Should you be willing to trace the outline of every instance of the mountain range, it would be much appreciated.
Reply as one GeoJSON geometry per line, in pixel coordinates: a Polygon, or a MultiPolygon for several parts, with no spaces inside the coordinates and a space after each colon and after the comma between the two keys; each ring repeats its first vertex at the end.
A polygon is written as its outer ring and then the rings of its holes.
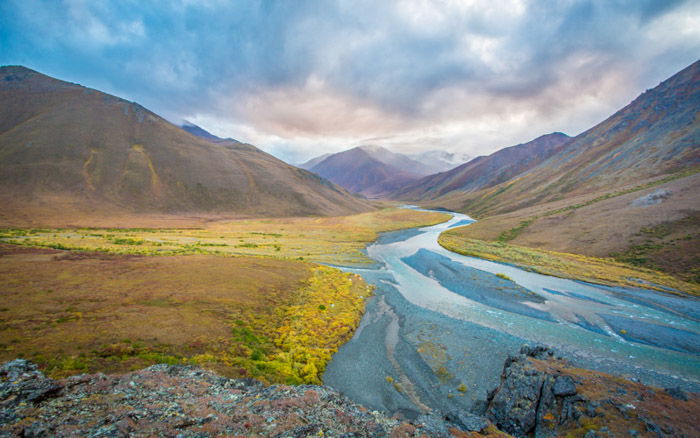
{"type": "Polygon", "coordinates": [[[393,152],[381,146],[371,145],[357,147],[337,153],[318,156],[300,165],[301,168],[307,169],[355,193],[359,193],[372,198],[384,197],[398,190],[402,187],[423,177],[451,167],[455,159],[459,159],[460,155],[439,151],[429,151],[411,156],[393,152]]]}
{"type": "Polygon", "coordinates": [[[182,129],[139,105],[93,89],[55,79],[21,66],[0,67],[0,183],[3,187],[2,200],[5,210],[26,211],[30,208],[65,215],[66,211],[127,211],[135,213],[172,213],[203,212],[274,216],[309,215],[342,215],[371,210],[373,205],[312,173],[287,164],[253,146],[228,139],[221,139],[193,126],[182,129]]]}
{"type": "Polygon", "coordinates": [[[524,144],[504,148],[488,156],[478,157],[451,170],[422,178],[392,193],[392,197],[409,199],[413,201],[436,198],[453,191],[469,192],[493,186],[506,181],[541,163],[561,150],[562,146],[571,138],[565,134],[557,132],[545,135],[524,144]]]}
{"type": "Polygon", "coordinates": [[[688,167],[700,165],[700,60],[653,88],[646,91],[628,105],[594,127],[570,139],[559,133],[541,137],[532,142],[499,151],[487,157],[480,157],[449,172],[424,179],[394,193],[393,197],[415,201],[423,201],[433,205],[477,215],[501,213],[561,199],[613,188],[676,172],[688,167]]]}

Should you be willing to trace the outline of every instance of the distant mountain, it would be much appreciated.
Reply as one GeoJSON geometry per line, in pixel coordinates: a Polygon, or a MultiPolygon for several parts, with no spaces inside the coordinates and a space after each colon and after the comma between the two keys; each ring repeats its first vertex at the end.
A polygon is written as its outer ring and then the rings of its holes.
{"type": "Polygon", "coordinates": [[[252,146],[229,140],[211,141],[212,135],[190,126],[187,133],[137,104],[91,89],[58,80],[19,66],[0,67],[0,197],[4,207],[40,207],[64,215],[69,209],[124,211],[139,213],[158,212],[215,212],[273,216],[346,214],[370,210],[372,205],[311,173],[286,164],[252,146]]]}
{"type": "Polygon", "coordinates": [[[355,148],[328,156],[310,168],[311,171],[355,193],[360,193],[368,197],[381,197],[395,190],[408,183],[419,179],[421,175],[397,166],[404,166],[410,169],[421,169],[420,163],[414,163],[406,157],[400,156],[382,148],[364,146],[355,148]]]}
{"type": "Polygon", "coordinates": [[[401,171],[421,176],[429,175],[436,172],[433,168],[421,162],[415,160],[406,155],[393,152],[381,146],[370,145],[368,146],[360,146],[360,148],[369,154],[375,159],[385,164],[401,171]]]}
{"type": "MultiPolygon", "coordinates": [[[[570,140],[543,162],[512,179],[490,189],[470,191],[471,186],[457,185],[437,191],[430,187],[431,181],[424,181],[422,190],[416,186],[404,193],[405,197],[430,200],[430,204],[481,215],[503,213],[541,203],[617,187],[700,165],[700,60],[691,65],[652,89],[646,91],[625,107],[594,127],[570,140]]],[[[476,159],[467,165],[474,165],[476,159]]]]}
{"type": "Polygon", "coordinates": [[[298,165],[297,167],[299,167],[303,169],[309,170],[330,156],[334,154],[331,153],[328,153],[318,156],[298,165]]]}
{"type": "Polygon", "coordinates": [[[201,138],[216,142],[227,141],[239,143],[238,141],[230,138],[224,139],[212,134],[199,126],[187,121],[186,120],[180,127],[191,134],[201,138]]]}
{"type": "Polygon", "coordinates": [[[431,174],[443,172],[447,171],[466,163],[472,159],[473,157],[467,154],[453,153],[441,150],[430,150],[419,153],[408,155],[412,159],[419,162],[432,169],[431,174]]]}
{"type": "Polygon", "coordinates": [[[502,149],[488,156],[478,157],[449,171],[425,177],[406,186],[391,195],[396,198],[413,200],[434,199],[453,191],[470,192],[494,186],[517,176],[541,163],[559,151],[570,138],[565,134],[557,132],[545,135],[526,143],[502,149]]]}

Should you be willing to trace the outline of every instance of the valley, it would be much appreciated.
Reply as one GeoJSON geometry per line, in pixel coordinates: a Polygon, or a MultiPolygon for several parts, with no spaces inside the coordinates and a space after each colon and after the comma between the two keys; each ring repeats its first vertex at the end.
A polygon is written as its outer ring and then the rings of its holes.
{"type": "Polygon", "coordinates": [[[372,262],[360,251],[381,232],[444,222],[446,214],[391,209],[347,217],[246,220],[211,224],[203,229],[3,229],[0,239],[0,288],[4,297],[0,319],[0,358],[7,360],[20,355],[37,363],[52,376],[65,376],[88,371],[122,372],[158,363],[187,363],[205,366],[232,377],[251,376],[269,382],[318,383],[326,363],[336,348],[349,338],[358,324],[364,308],[364,299],[373,292],[359,276],[341,273],[338,269],[321,266],[318,262],[363,265],[372,262]],[[302,314],[304,323],[295,322],[302,314]]]}
{"type": "MultiPolygon", "coordinates": [[[[303,13],[304,6],[282,7],[273,2],[252,9],[270,30],[286,29],[276,42],[260,42],[254,18],[235,18],[207,41],[234,34],[237,40],[213,45],[211,53],[230,47],[240,59],[192,61],[210,48],[184,44],[153,56],[89,71],[80,61],[71,68],[45,70],[121,93],[129,100],[18,65],[0,66],[0,369],[0,435],[26,437],[69,436],[264,436],[301,438],[310,436],[583,438],[696,436],[700,402],[700,60],[666,63],[672,57],[624,61],[620,54],[596,57],[606,43],[581,51],[564,49],[539,57],[518,49],[518,56],[491,57],[511,23],[507,19],[491,32],[460,33],[448,44],[456,53],[441,53],[437,44],[443,26],[417,26],[427,7],[403,10],[387,23],[411,22],[395,41],[352,63],[351,58],[386,37],[377,22],[322,53],[296,50],[324,37],[328,23],[310,16],[288,28],[282,22],[303,13]],[[414,41],[420,56],[391,60],[404,37],[414,41]],[[367,66],[392,73],[382,79],[360,71],[367,66]],[[286,20],[266,20],[280,7],[286,20]],[[132,96],[154,107],[160,114],[130,100],[132,96]],[[550,62],[551,70],[527,74],[550,62]]],[[[68,16],[81,17],[82,39],[115,47],[103,59],[118,58],[122,39],[106,35],[117,30],[133,41],[150,38],[153,22],[138,20],[109,28],[74,4],[68,16]]],[[[216,17],[199,20],[189,1],[180,31],[193,38],[216,17]]],[[[577,21],[522,23],[528,31],[574,28],[577,21]]],[[[632,20],[641,26],[658,11],[646,11],[632,20]]],[[[469,27],[478,22],[461,17],[452,25],[469,27]]],[[[347,5],[330,15],[345,16],[347,5]]],[[[50,47],[63,60],[62,48],[50,47]]]]}
{"type": "MultiPolygon", "coordinates": [[[[491,371],[526,343],[545,343],[576,366],[636,378],[647,384],[666,387],[678,385],[696,392],[700,383],[698,356],[700,327],[697,322],[700,301],[682,293],[678,295],[649,290],[639,284],[633,289],[595,284],[543,275],[486,257],[463,256],[446,250],[438,244],[438,236],[471,219],[455,213],[450,221],[413,232],[388,233],[367,249],[369,255],[382,263],[377,269],[349,269],[376,286],[376,295],[368,305],[367,312],[355,336],[334,356],[324,377],[324,382],[350,395],[353,399],[371,407],[417,417],[427,412],[425,405],[446,413],[456,409],[483,413],[488,403],[488,392],[497,385],[499,376],[491,371]],[[370,381],[372,390],[354,386],[355,381],[370,381]]],[[[627,267],[626,276],[643,276],[642,272],[627,267]]]]}

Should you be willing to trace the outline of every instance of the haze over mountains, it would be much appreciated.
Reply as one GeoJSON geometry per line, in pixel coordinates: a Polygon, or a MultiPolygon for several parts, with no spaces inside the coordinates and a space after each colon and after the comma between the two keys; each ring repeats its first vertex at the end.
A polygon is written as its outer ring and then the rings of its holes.
{"type": "Polygon", "coordinates": [[[383,147],[374,145],[372,146],[359,146],[346,151],[333,154],[325,154],[314,158],[300,165],[301,168],[307,169],[342,186],[352,192],[362,194],[369,197],[384,197],[411,182],[416,181],[422,177],[451,168],[462,163],[455,160],[470,159],[465,155],[454,154],[442,151],[428,151],[410,156],[390,151],[383,147]]]}
{"type": "Polygon", "coordinates": [[[570,137],[562,133],[553,133],[545,135],[526,143],[502,149],[488,156],[478,157],[452,170],[423,178],[393,193],[393,197],[415,200],[430,199],[438,197],[455,190],[464,191],[472,191],[493,186],[508,180],[537,165],[558,152],[570,137]]]}
{"type": "Polygon", "coordinates": [[[417,200],[429,200],[432,205],[478,214],[511,211],[531,205],[622,185],[669,173],[700,164],[700,60],[653,88],[645,92],[628,105],[599,124],[568,141],[560,134],[551,134],[520,146],[496,152],[488,157],[477,159],[446,174],[422,180],[414,185],[395,194],[402,199],[417,200]],[[491,167],[493,172],[507,172],[509,180],[493,178],[487,183],[483,182],[489,173],[477,171],[482,162],[492,163],[520,150],[533,149],[535,166],[523,165],[507,171],[499,166],[491,167]],[[548,145],[542,148],[541,143],[546,140],[548,145]]]}
{"type": "Polygon", "coordinates": [[[208,137],[202,132],[188,133],[137,104],[91,89],[58,80],[20,66],[0,67],[0,183],[4,187],[2,200],[5,210],[35,208],[64,213],[66,208],[84,210],[179,213],[184,212],[209,212],[272,216],[349,214],[373,209],[370,204],[309,172],[289,165],[253,146],[234,141],[208,137]]]}

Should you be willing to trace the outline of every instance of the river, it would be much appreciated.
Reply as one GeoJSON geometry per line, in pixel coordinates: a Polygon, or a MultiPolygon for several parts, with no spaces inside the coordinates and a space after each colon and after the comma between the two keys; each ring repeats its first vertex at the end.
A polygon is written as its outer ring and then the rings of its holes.
{"type": "Polygon", "coordinates": [[[658,386],[679,386],[692,391],[700,391],[700,300],[650,290],[603,286],[538,274],[509,265],[453,253],[441,247],[437,241],[439,234],[449,228],[474,222],[468,216],[451,212],[452,219],[439,225],[384,234],[367,248],[367,255],[377,263],[371,269],[342,268],[362,275],[367,282],[376,286],[376,294],[367,303],[367,310],[353,338],[335,354],[324,375],[324,383],[341,391],[355,401],[372,408],[413,418],[432,409],[444,412],[455,409],[482,410],[489,390],[497,386],[505,358],[518,351],[523,344],[546,344],[574,365],[637,379],[658,386]]]}

